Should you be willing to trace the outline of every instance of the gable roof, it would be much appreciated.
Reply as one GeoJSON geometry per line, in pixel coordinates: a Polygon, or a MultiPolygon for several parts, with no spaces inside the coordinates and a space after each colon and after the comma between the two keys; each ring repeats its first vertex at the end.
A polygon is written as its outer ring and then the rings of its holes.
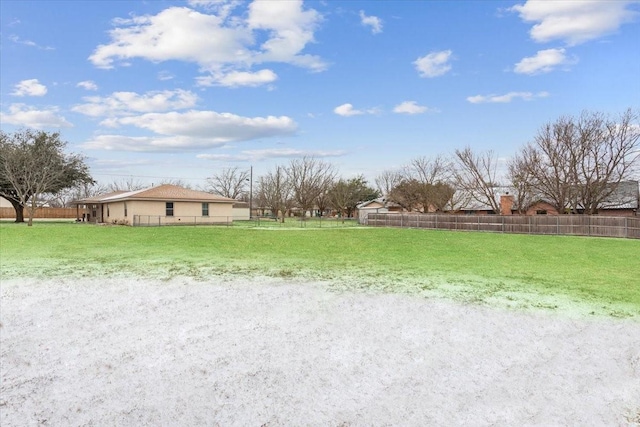
{"type": "Polygon", "coordinates": [[[121,194],[126,193],[126,191],[116,191],[112,192],[100,195],[88,197],[87,198],[79,199],[75,202],[84,203],[99,203],[101,199],[114,196],[121,194]]]}
{"type": "Polygon", "coordinates": [[[357,209],[374,209],[394,207],[400,207],[397,203],[389,201],[383,197],[378,198],[374,199],[361,203],[356,206],[357,209]],[[373,204],[379,204],[382,206],[369,206],[373,204]]]}
{"type": "Polygon", "coordinates": [[[120,201],[138,200],[159,201],[187,201],[202,202],[225,203],[233,203],[237,202],[236,200],[201,191],[197,191],[175,185],[167,184],[159,186],[125,192],[120,191],[108,193],[103,195],[79,200],[75,203],[85,204],[83,203],[104,203],[120,201]]]}
{"type": "Polygon", "coordinates": [[[603,201],[599,207],[601,209],[638,209],[640,202],[640,183],[637,181],[622,181],[617,186],[614,192],[610,195],[608,199],[603,201]]]}
{"type": "MultiPolygon", "coordinates": [[[[385,203],[385,199],[379,198],[377,199],[370,200],[359,204],[355,207],[358,209],[362,209],[371,208],[370,205],[375,204],[373,203],[380,205],[379,207],[384,207],[385,203]]],[[[376,205],[374,208],[379,208],[376,205]]]]}

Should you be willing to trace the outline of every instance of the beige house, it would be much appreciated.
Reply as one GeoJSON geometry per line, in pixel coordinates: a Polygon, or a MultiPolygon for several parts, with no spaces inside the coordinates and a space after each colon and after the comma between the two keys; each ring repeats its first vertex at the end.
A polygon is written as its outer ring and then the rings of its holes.
{"type": "Polygon", "coordinates": [[[190,224],[216,224],[232,222],[234,216],[233,207],[235,200],[200,191],[191,190],[179,186],[168,184],[129,192],[114,192],[95,197],[78,200],[74,202],[78,207],[78,217],[83,220],[96,223],[113,223],[140,226],[146,226],[190,224]],[[82,206],[84,213],[79,213],[82,206]]]}

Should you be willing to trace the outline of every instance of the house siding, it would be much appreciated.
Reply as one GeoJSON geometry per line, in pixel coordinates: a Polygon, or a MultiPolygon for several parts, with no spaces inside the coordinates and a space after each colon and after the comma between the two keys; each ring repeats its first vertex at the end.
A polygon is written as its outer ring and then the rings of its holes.
{"type": "Polygon", "coordinates": [[[537,211],[547,211],[547,215],[559,215],[559,213],[554,206],[546,202],[538,202],[531,205],[526,211],[526,215],[537,215],[537,211]]]}
{"type": "Polygon", "coordinates": [[[133,225],[134,220],[134,216],[145,217],[162,217],[162,223],[180,222],[185,221],[184,217],[211,218],[211,222],[225,222],[228,218],[233,217],[232,203],[218,203],[209,201],[209,213],[208,217],[202,217],[202,201],[193,202],[179,201],[173,201],[174,211],[173,217],[166,217],[166,201],[151,201],[132,200],[125,202],[112,202],[104,204],[104,222],[112,223],[115,222],[126,222],[133,225]],[[124,208],[126,202],[127,208],[127,216],[124,215],[124,208]]]}

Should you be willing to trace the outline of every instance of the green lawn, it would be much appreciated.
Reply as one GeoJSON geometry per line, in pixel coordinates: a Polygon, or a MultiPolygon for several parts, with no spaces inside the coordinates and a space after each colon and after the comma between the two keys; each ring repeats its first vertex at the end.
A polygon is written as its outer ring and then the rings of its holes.
{"type": "Polygon", "coordinates": [[[502,306],[570,309],[575,306],[593,313],[620,316],[640,316],[640,241],[620,239],[518,235],[402,229],[366,228],[307,228],[303,229],[200,227],[139,228],[65,223],[37,223],[32,227],[4,222],[0,226],[0,278],[29,277],[128,275],[162,278],[185,275],[203,279],[213,275],[293,277],[328,280],[337,288],[413,293],[502,306]]]}

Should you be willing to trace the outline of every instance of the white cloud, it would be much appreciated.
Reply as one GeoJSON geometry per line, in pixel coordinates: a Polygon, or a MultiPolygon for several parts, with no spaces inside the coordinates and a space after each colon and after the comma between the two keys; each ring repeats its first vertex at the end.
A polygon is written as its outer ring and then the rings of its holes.
{"type": "Polygon", "coordinates": [[[347,152],[343,150],[335,150],[331,151],[315,150],[285,149],[264,149],[260,150],[246,150],[237,155],[225,154],[200,154],[195,157],[207,160],[232,162],[239,161],[257,161],[269,158],[298,158],[306,156],[319,157],[338,157],[347,154],[347,152]]]}
{"type": "Polygon", "coordinates": [[[215,161],[232,162],[242,162],[252,160],[250,156],[246,155],[216,154],[199,154],[195,157],[202,159],[215,161]]]}
{"type": "Polygon", "coordinates": [[[212,111],[202,111],[192,110],[184,113],[173,112],[165,113],[149,113],[138,116],[124,117],[116,119],[118,125],[130,125],[149,130],[162,135],[178,135],[205,138],[219,142],[225,142],[242,141],[274,136],[292,134],[296,129],[296,124],[291,118],[284,116],[277,117],[273,116],[249,118],[229,113],[219,113],[212,111]]]}
{"type": "Polygon", "coordinates": [[[39,83],[38,79],[31,79],[27,80],[24,80],[15,85],[15,89],[12,95],[21,97],[26,96],[44,96],[47,92],[46,86],[39,83]]]}
{"type": "MultiPolygon", "coordinates": [[[[301,0],[272,2],[255,1],[249,5],[247,14],[229,17],[225,14],[214,14],[202,13],[186,7],[170,7],[155,15],[148,15],[113,21],[116,28],[110,31],[110,42],[97,47],[89,59],[96,66],[102,68],[112,68],[118,63],[125,63],[135,58],[156,62],[175,60],[199,64],[202,73],[211,74],[211,84],[227,76],[232,80],[236,78],[236,87],[243,77],[233,73],[246,72],[245,79],[252,85],[267,78],[265,69],[254,73],[250,67],[266,62],[287,63],[317,71],[325,69],[326,65],[319,57],[302,53],[306,46],[314,40],[314,32],[323,17],[313,9],[304,9],[301,0]],[[261,45],[255,46],[256,40],[265,40],[261,45]]],[[[217,7],[237,6],[237,2],[195,1],[193,5],[217,7]]],[[[208,81],[200,79],[201,84],[208,81]]]]}
{"type": "Polygon", "coordinates": [[[128,169],[133,166],[150,165],[154,165],[154,161],[150,159],[126,159],[128,160],[118,159],[92,158],[91,157],[87,159],[90,164],[92,169],[109,170],[128,169]]]}
{"type": "Polygon", "coordinates": [[[536,74],[549,72],[555,69],[556,67],[564,65],[565,66],[575,64],[578,60],[566,58],[565,49],[561,48],[559,49],[549,49],[538,51],[536,56],[524,58],[514,66],[514,72],[522,74],[536,74]]]}
{"type": "Polygon", "coordinates": [[[362,25],[371,27],[372,34],[377,34],[382,32],[383,22],[381,19],[375,16],[367,16],[363,10],[360,10],[359,15],[361,19],[361,23],[362,25]]]}
{"type": "Polygon", "coordinates": [[[250,55],[244,46],[252,42],[251,33],[242,28],[224,27],[223,20],[216,16],[201,13],[185,7],[170,7],[153,16],[148,15],[126,19],[118,19],[113,22],[118,27],[110,31],[111,43],[104,45],[99,45],[89,58],[94,65],[100,68],[113,68],[114,61],[140,58],[155,62],[177,60],[196,63],[206,69],[216,69],[226,62],[242,62],[250,59],[250,55]]]}
{"type": "Polygon", "coordinates": [[[159,136],[130,137],[123,135],[100,135],[85,143],[85,147],[93,149],[132,151],[173,151],[189,149],[218,147],[230,143],[279,136],[293,135],[298,127],[291,118],[285,116],[251,117],[244,117],[228,113],[219,113],[212,111],[199,111],[193,110],[187,112],[151,113],[135,116],[111,118],[101,124],[114,127],[123,126],[132,126],[150,131],[159,136]]]}
{"type": "Polygon", "coordinates": [[[82,81],[80,82],[75,86],[80,87],[86,89],[84,90],[89,90],[94,91],[98,90],[98,86],[93,81],[89,80],[85,81],[82,81]]]}
{"type": "Polygon", "coordinates": [[[162,71],[158,72],[157,76],[158,80],[163,81],[171,80],[172,79],[176,77],[170,72],[165,70],[162,71]]]}
{"type": "Polygon", "coordinates": [[[217,142],[192,138],[175,136],[147,136],[137,137],[122,135],[99,135],[83,143],[83,147],[87,149],[114,151],[153,152],[172,152],[186,149],[205,148],[210,148],[224,145],[224,142],[217,142]]]}
{"type": "Polygon", "coordinates": [[[136,113],[160,112],[175,109],[184,109],[194,107],[198,99],[197,95],[192,92],[178,89],[179,90],[153,91],[141,95],[134,92],[115,92],[107,97],[92,96],[82,98],[87,103],[74,106],[72,111],[95,117],[105,116],[124,115],[136,113]]]}
{"type": "Polygon", "coordinates": [[[522,4],[513,6],[510,10],[517,12],[523,21],[537,23],[530,29],[530,37],[537,42],[548,42],[554,40],[562,40],[569,45],[575,45],[607,35],[616,31],[625,23],[633,21],[639,14],[635,11],[628,9],[629,5],[636,2],[632,0],[583,0],[563,1],[529,0],[522,4]]]}
{"type": "Polygon", "coordinates": [[[281,62],[290,63],[316,71],[320,71],[326,69],[326,64],[317,56],[300,54],[307,44],[314,41],[314,32],[323,17],[314,9],[303,10],[303,0],[294,0],[269,2],[256,0],[251,3],[247,23],[252,30],[265,30],[269,32],[269,39],[261,45],[261,51],[254,55],[253,62],[281,62]]]}
{"type": "Polygon", "coordinates": [[[337,107],[333,110],[335,114],[346,117],[348,117],[356,115],[360,115],[364,114],[364,111],[354,109],[352,104],[348,103],[346,103],[337,107]]]}
{"type": "Polygon", "coordinates": [[[438,111],[434,109],[430,109],[427,107],[418,105],[416,101],[404,101],[394,107],[394,113],[405,114],[411,114],[409,115],[419,114],[427,112],[434,112],[438,111]]]}
{"type": "Polygon", "coordinates": [[[451,68],[449,61],[452,55],[452,50],[444,50],[446,51],[432,52],[423,57],[419,57],[413,64],[414,64],[421,77],[425,77],[428,78],[440,76],[446,74],[451,68]]]}
{"type": "Polygon", "coordinates": [[[225,0],[187,0],[188,4],[193,7],[214,8],[224,4],[228,2],[225,0]]]}
{"type": "Polygon", "coordinates": [[[489,95],[479,95],[467,97],[467,101],[474,104],[483,103],[509,103],[515,99],[520,99],[526,101],[530,101],[536,98],[544,98],[549,96],[549,92],[540,92],[536,93],[528,92],[510,92],[503,95],[497,95],[493,94],[489,95]]]}
{"type": "Polygon", "coordinates": [[[242,4],[242,0],[187,0],[188,5],[192,7],[200,8],[212,11],[219,16],[223,18],[228,17],[235,8],[242,4]]]}
{"type": "Polygon", "coordinates": [[[266,69],[255,72],[233,71],[226,74],[212,75],[199,77],[196,79],[199,86],[211,86],[215,85],[229,87],[234,87],[247,86],[254,87],[273,82],[279,77],[271,70],[266,69]]]}
{"type": "Polygon", "coordinates": [[[258,160],[266,158],[294,158],[307,156],[320,157],[337,157],[345,155],[347,151],[341,150],[311,150],[289,149],[264,149],[260,150],[246,150],[245,153],[258,160]]]}
{"type": "Polygon", "coordinates": [[[345,117],[353,116],[358,115],[369,114],[374,115],[381,114],[381,109],[377,107],[370,108],[363,110],[354,109],[352,104],[346,103],[334,108],[333,112],[338,115],[345,117]]]}
{"type": "Polygon", "coordinates": [[[42,46],[32,41],[27,39],[27,40],[22,39],[16,35],[10,35],[9,38],[11,41],[17,44],[21,44],[26,46],[33,47],[43,50],[56,50],[52,47],[48,46],[42,46]]]}
{"type": "Polygon", "coordinates": [[[9,108],[9,113],[4,113],[0,112],[0,122],[13,125],[29,127],[41,129],[68,127],[74,126],[60,115],[58,107],[51,107],[44,109],[39,109],[21,104],[12,104],[9,108]]]}

